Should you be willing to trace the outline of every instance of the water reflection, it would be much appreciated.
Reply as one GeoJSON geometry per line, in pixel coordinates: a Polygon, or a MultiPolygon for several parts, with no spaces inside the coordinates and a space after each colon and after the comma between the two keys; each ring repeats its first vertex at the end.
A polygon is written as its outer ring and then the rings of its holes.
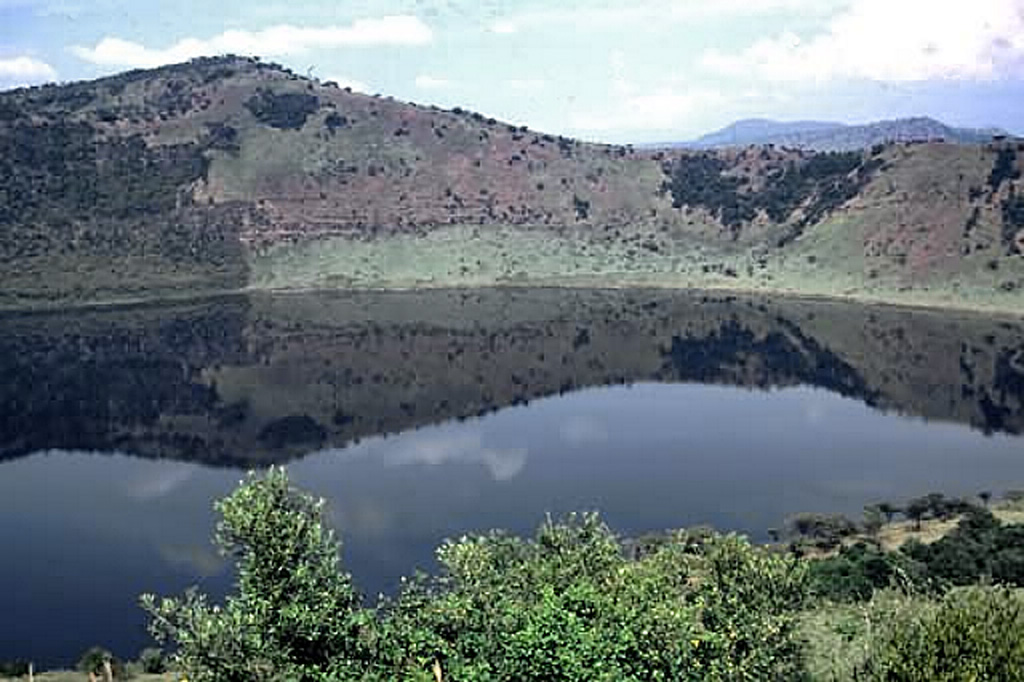
{"type": "Polygon", "coordinates": [[[528,533],[545,514],[599,508],[623,534],[705,523],[762,537],[797,510],[859,513],[864,503],[941,491],[954,495],[1022,486],[1024,476],[1024,322],[1017,320],[816,303],[687,296],[662,292],[490,291],[234,298],[185,305],[0,316],[0,546],[17,549],[1,565],[0,659],[28,656],[45,665],[72,663],[83,648],[100,642],[130,657],[148,642],[136,600],[140,591],[177,592],[196,582],[216,596],[231,584],[225,562],[208,542],[215,520],[210,504],[238,484],[241,467],[287,461],[298,483],[326,497],[345,544],[345,565],[368,594],[392,589],[400,576],[430,564],[441,539],[497,527],[528,533]]]}
{"type": "MultiPolygon", "coordinates": [[[[642,381],[693,382],[762,388],[801,385],[821,387],[883,410],[967,424],[986,432],[1020,433],[1024,425],[1024,324],[1019,320],[823,303],[701,297],[655,292],[486,291],[234,298],[190,305],[36,315],[8,315],[0,319],[0,459],[54,447],[128,451],[136,455],[241,467],[288,460],[311,451],[368,437],[480,414],[585,387],[642,381]]],[[[592,436],[585,425],[566,426],[571,438],[592,436]]]]}

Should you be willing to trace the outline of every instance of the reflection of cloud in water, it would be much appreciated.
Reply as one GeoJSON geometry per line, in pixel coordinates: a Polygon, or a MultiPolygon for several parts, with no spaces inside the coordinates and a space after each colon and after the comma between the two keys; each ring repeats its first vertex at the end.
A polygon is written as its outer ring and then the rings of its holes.
{"type": "Polygon", "coordinates": [[[482,434],[478,432],[448,434],[440,433],[414,434],[396,448],[385,453],[384,458],[388,464],[398,466],[413,464],[434,466],[457,462],[481,463],[488,469],[495,480],[506,481],[515,477],[525,465],[527,451],[521,448],[507,449],[486,448],[483,444],[482,434]]]}
{"type": "Polygon", "coordinates": [[[190,575],[199,578],[207,578],[220,574],[225,566],[225,561],[211,545],[157,545],[157,550],[160,556],[166,563],[178,568],[188,571],[190,575]]]}
{"type": "Polygon", "coordinates": [[[803,412],[804,423],[809,426],[817,426],[821,425],[828,415],[828,408],[834,401],[834,395],[814,388],[806,388],[800,391],[798,400],[803,412]]]}
{"type": "Polygon", "coordinates": [[[367,499],[361,499],[349,496],[344,501],[344,509],[334,504],[329,507],[330,519],[334,527],[344,531],[355,531],[364,536],[371,537],[386,537],[394,531],[398,522],[398,518],[392,509],[390,505],[381,504],[375,498],[367,499]]]}
{"type": "Polygon", "coordinates": [[[526,448],[497,448],[484,446],[483,435],[479,430],[466,432],[450,433],[444,431],[425,430],[406,433],[395,437],[369,440],[334,453],[345,459],[374,458],[389,466],[438,466],[456,464],[483,464],[496,481],[507,481],[518,475],[525,465],[528,453],[526,448]]]}
{"type": "Polygon", "coordinates": [[[191,479],[195,472],[195,467],[191,465],[171,464],[163,464],[159,466],[147,467],[145,471],[140,471],[138,476],[129,477],[121,483],[129,497],[142,501],[151,501],[166,497],[191,479]]]}
{"type": "Polygon", "coordinates": [[[572,446],[592,445],[607,442],[609,435],[607,428],[601,420],[591,416],[578,415],[569,418],[560,426],[559,433],[563,441],[572,446]]]}

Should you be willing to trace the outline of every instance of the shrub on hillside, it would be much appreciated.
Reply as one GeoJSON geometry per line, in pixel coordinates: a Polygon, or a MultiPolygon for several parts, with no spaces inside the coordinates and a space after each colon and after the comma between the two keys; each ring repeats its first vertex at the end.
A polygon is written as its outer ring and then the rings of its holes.
{"type": "Polygon", "coordinates": [[[293,92],[277,93],[267,89],[261,89],[246,101],[245,105],[258,121],[272,127],[280,129],[297,129],[302,128],[309,116],[319,109],[319,99],[314,95],[293,92]]]}
{"type": "Polygon", "coordinates": [[[952,585],[963,586],[974,584],[983,579],[1006,585],[1024,586],[1024,525],[1004,525],[986,509],[974,508],[963,517],[955,530],[936,542],[929,544],[911,542],[903,548],[903,552],[924,566],[931,577],[952,585]]]}
{"type": "Polygon", "coordinates": [[[1024,593],[1004,588],[973,587],[950,592],[936,608],[906,609],[887,624],[881,623],[882,631],[871,643],[866,663],[855,679],[894,682],[984,680],[1011,682],[1024,679],[1024,593]]]}
{"type": "Polygon", "coordinates": [[[108,667],[113,680],[128,680],[130,676],[122,661],[113,656],[111,652],[100,647],[92,647],[82,654],[76,667],[80,672],[95,675],[101,679],[106,679],[105,674],[108,667]]]}
{"type": "Polygon", "coordinates": [[[925,567],[912,559],[898,552],[886,552],[871,544],[860,542],[854,545],[842,548],[835,556],[809,562],[809,579],[812,593],[819,597],[839,602],[853,602],[870,600],[876,590],[892,587],[915,591],[926,591],[930,589],[925,567]]]}

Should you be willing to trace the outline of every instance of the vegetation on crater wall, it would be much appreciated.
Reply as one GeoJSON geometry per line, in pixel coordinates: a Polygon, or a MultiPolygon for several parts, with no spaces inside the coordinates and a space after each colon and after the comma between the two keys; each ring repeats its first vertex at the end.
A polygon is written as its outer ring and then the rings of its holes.
{"type": "MultiPolygon", "coordinates": [[[[761,188],[752,189],[749,177],[729,173],[730,167],[722,157],[706,153],[685,155],[674,162],[665,164],[664,169],[669,178],[662,187],[671,193],[674,207],[706,208],[736,235],[741,225],[754,219],[763,211],[773,222],[782,223],[790,220],[797,209],[804,209],[797,225],[802,228],[820,221],[829,213],[856,196],[882,163],[876,159],[865,160],[862,152],[827,152],[814,154],[805,160],[791,161],[783,167],[768,171],[761,188]]],[[[791,233],[780,245],[796,237],[791,233]]]]}
{"type": "Polygon", "coordinates": [[[319,97],[307,93],[285,92],[275,92],[269,89],[262,88],[257,90],[256,94],[246,100],[245,106],[260,122],[274,128],[286,130],[296,130],[302,128],[309,116],[316,112],[320,106],[319,97]]]}

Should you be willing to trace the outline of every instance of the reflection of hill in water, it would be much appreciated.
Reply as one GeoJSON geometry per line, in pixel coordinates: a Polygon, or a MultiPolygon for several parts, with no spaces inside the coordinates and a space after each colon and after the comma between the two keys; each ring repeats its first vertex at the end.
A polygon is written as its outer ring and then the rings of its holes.
{"type": "Polygon", "coordinates": [[[326,445],[476,414],[583,387],[638,381],[689,381],[762,388],[802,384],[819,386],[885,410],[967,424],[989,431],[1024,432],[1024,321],[827,303],[690,296],[667,292],[530,291],[435,292],[235,298],[184,305],[38,315],[11,315],[0,319],[0,457],[9,458],[46,448],[117,449],[148,456],[239,466],[283,460],[326,445]]]}

